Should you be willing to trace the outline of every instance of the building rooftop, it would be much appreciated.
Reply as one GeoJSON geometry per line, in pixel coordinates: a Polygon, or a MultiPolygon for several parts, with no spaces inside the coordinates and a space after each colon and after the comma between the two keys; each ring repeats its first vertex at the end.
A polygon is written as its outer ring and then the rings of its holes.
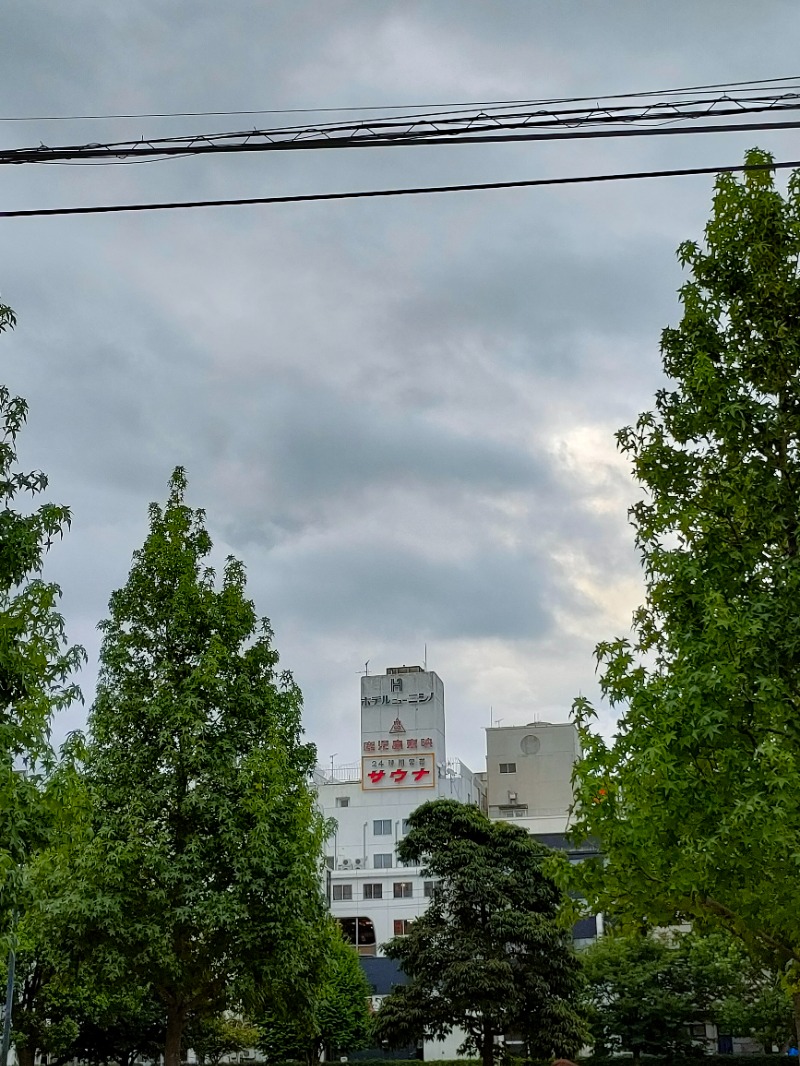
{"type": "Polygon", "coordinates": [[[487,731],[507,731],[529,728],[549,728],[566,726],[570,726],[574,723],[568,722],[570,721],[555,723],[544,721],[533,721],[526,723],[519,723],[511,725],[501,726],[495,725],[483,728],[487,731]]]}

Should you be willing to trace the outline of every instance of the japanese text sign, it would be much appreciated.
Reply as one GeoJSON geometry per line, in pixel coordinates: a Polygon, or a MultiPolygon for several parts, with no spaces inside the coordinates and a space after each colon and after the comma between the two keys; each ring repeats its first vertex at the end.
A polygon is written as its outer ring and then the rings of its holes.
{"type": "Polygon", "coordinates": [[[373,790],[403,788],[429,788],[435,786],[435,762],[433,753],[418,755],[382,756],[379,752],[377,756],[362,757],[362,790],[373,790]]]}
{"type": "Polygon", "coordinates": [[[428,737],[420,739],[412,738],[398,738],[363,741],[363,751],[368,754],[375,753],[385,753],[391,751],[395,753],[404,751],[408,752],[423,749],[430,751],[433,747],[433,738],[428,737]]]}

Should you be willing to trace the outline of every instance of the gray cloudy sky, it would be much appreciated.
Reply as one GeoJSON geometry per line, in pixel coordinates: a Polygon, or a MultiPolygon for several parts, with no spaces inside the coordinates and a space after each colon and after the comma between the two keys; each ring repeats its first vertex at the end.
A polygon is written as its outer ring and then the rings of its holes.
{"type": "MultiPolygon", "coordinates": [[[[96,626],[146,532],[146,504],[164,498],[169,471],[179,462],[189,469],[191,503],[205,507],[219,558],[231,551],[245,561],[256,606],[273,621],[279,652],[306,694],[306,727],[323,760],[352,761],[358,756],[359,670],[427,659],[445,681],[452,753],[481,769],[489,710],[504,723],[564,719],[576,693],[596,694],[593,644],[625,630],[642,588],[626,512],[635,490],[612,433],[649,406],[659,382],[658,335],[676,317],[677,243],[702,234],[713,182],[696,177],[624,184],[103,217],[3,220],[0,292],[19,314],[18,330],[0,341],[4,381],[31,402],[30,425],[20,440],[23,463],[49,472],[52,498],[74,508],[73,531],[51,554],[47,574],[62,584],[70,635],[90,651],[82,685],[90,702],[98,647],[96,626]]],[[[5,0],[0,65],[2,117],[382,105],[607,94],[796,74],[800,11],[794,0],[491,0],[241,0],[113,4],[97,0],[5,0]]],[[[795,133],[590,142],[281,154],[176,160],[132,166],[7,167],[1,175],[4,207],[19,208],[150,200],[271,195],[403,185],[510,180],[594,172],[737,163],[752,142],[793,159],[795,133]]],[[[199,119],[0,123],[3,147],[233,130],[258,119],[199,119]]],[[[85,720],[77,707],[59,722],[57,736],[85,720]]]]}

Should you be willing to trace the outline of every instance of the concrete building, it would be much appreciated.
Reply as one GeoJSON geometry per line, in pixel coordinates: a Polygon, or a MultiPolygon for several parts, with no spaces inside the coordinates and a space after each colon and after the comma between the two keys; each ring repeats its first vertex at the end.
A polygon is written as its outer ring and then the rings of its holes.
{"type": "Polygon", "coordinates": [[[317,770],[318,801],[325,816],[335,820],[336,829],[327,846],[328,885],[332,913],[362,956],[382,955],[381,944],[404,932],[406,925],[425,910],[432,886],[416,867],[402,866],[397,856],[397,846],[406,832],[408,815],[429,798],[451,798],[486,809],[485,788],[479,776],[458,760],[448,757],[443,683],[436,673],[417,666],[401,666],[361,678],[360,761],[356,764],[317,770]]]}
{"type": "MultiPolygon", "coordinates": [[[[327,887],[332,912],[349,940],[357,946],[372,991],[374,1008],[403,977],[394,962],[383,956],[383,943],[404,933],[409,923],[425,911],[433,886],[419,868],[403,866],[396,855],[412,811],[429,799],[448,798],[475,805],[495,819],[512,819],[550,846],[570,850],[566,835],[572,798],[571,772],[579,750],[575,726],[540,723],[487,730],[487,770],[475,773],[448,752],[443,682],[436,673],[417,666],[401,666],[361,678],[359,762],[316,770],[318,805],[337,826],[327,845],[327,887]]],[[[455,1031],[444,1041],[426,1041],[421,1049],[424,1060],[454,1059],[465,1034],[455,1031]]],[[[597,935],[593,918],[575,928],[577,944],[597,935]]],[[[351,1057],[387,1057],[381,1049],[371,1049],[351,1057]]]]}
{"type": "MultiPolygon", "coordinates": [[[[426,910],[432,885],[417,867],[405,867],[398,860],[396,848],[406,831],[408,817],[417,806],[430,799],[446,797],[477,805],[493,819],[514,822],[550,848],[563,851],[575,862],[599,853],[591,841],[578,848],[570,842],[573,767],[580,754],[579,736],[574,724],[538,721],[486,729],[486,770],[477,774],[448,754],[443,683],[436,673],[417,666],[401,666],[361,678],[360,762],[316,771],[319,804],[325,815],[335,820],[336,830],[327,845],[328,889],[332,913],[362,956],[375,1010],[394,986],[406,980],[394,962],[383,956],[382,945],[426,910]]],[[[718,1037],[712,1026],[697,1023],[695,1036],[711,1049],[739,1052],[757,1050],[752,1041],[718,1037]]],[[[464,1035],[456,1030],[444,1041],[426,1041],[420,1051],[426,1061],[454,1058],[464,1035]]],[[[602,935],[602,914],[579,921],[572,932],[578,948],[602,935]]],[[[354,1054],[351,1058],[392,1058],[392,1053],[376,1048],[354,1054]]]]}
{"type": "Polygon", "coordinates": [[[580,755],[580,746],[576,727],[571,723],[534,722],[524,725],[495,727],[486,729],[488,813],[492,819],[512,820],[536,836],[543,834],[564,834],[570,826],[569,811],[573,798],[571,779],[573,766],[580,755]]]}
{"type": "MultiPolygon", "coordinates": [[[[486,770],[478,774],[448,754],[444,686],[438,675],[419,666],[400,666],[361,678],[359,763],[320,769],[316,773],[318,801],[325,816],[333,820],[336,828],[327,844],[328,890],[332,913],[362,956],[382,956],[382,945],[396,935],[402,935],[408,924],[425,911],[434,884],[416,867],[403,866],[396,854],[411,812],[428,799],[449,798],[477,806],[495,820],[512,820],[551,848],[566,851],[575,862],[597,850],[589,846],[577,850],[568,840],[572,794],[571,773],[580,752],[577,730],[572,723],[532,722],[526,725],[495,727],[486,730],[486,770]]],[[[585,943],[597,936],[598,923],[592,918],[578,924],[574,932],[577,943],[585,943]]]]}

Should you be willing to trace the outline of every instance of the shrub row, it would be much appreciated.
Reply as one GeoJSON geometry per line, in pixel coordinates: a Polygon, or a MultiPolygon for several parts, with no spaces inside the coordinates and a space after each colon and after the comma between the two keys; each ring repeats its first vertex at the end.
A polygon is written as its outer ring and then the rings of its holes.
{"type": "MultiPolygon", "coordinates": [[[[698,1048],[699,1054],[694,1056],[659,1056],[643,1055],[640,1060],[640,1066],[740,1066],[778,1066],[780,1062],[788,1063],[795,1061],[782,1054],[726,1055],[704,1055],[698,1048]]],[[[578,1063],[582,1066],[622,1066],[633,1061],[629,1055],[624,1057],[603,1056],[579,1058],[578,1063]]]]}
{"type": "MultiPolygon", "coordinates": [[[[706,1055],[700,1054],[696,1056],[659,1056],[643,1055],[638,1066],[778,1066],[782,1062],[787,1064],[794,1061],[781,1054],[729,1055],[706,1055]]],[[[579,1066],[627,1066],[633,1062],[632,1055],[622,1055],[617,1057],[604,1056],[590,1057],[580,1057],[576,1060],[579,1066]]],[[[353,1055],[350,1059],[352,1066],[420,1066],[420,1059],[358,1059],[353,1055]]],[[[480,1060],[474,1059],[457,1059],[453,1060],[434,1060],[437,1066],[476,1066],[480,1060]]],[[[514,1059],[511,1066],[550,1066],[550,1060],[528,1060],[514,1059]]],[[[253,1063],[249,1066],[303,1066],[299,1063],[253,1063]]],[[[334,1058],[331,1066],[339,1061],[334,1058]]]]}
{"type": "MultiPolygon", "coordinates": [[[[639,1066],[777,1066],[781,1063],[793,1062],[786,1055],[776,1054],[732,1055],[709,1055],[699,1054],[695,1056],[658,1056],[642,1055],[639,1066]]],[[[579,1066],[627,1066],[634,1061],[631,1055],[616,1057],[604,1056],[590,1057],[580,1057],[576,1060],[579,1066]]],[[[356,1059],[352,1057],[353,1066],[419,1066],[419,1059],[356,1059]]],[[[474,1059],[434,1060],[437,1066],[475,1066],[480,1060],[474,1059]]],[[[513,1059],[513,1066],[550,1066],[550,1060],[529,1060],[513,1059]]]]}

